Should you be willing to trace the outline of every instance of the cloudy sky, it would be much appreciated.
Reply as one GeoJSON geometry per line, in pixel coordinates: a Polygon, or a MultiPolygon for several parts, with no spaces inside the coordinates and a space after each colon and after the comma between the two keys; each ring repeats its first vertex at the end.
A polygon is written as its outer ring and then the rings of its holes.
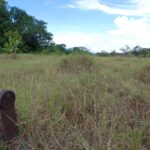
{"type": "Polygon", "coordinates": [[[54,35],[53,39],[57,44],[64,43],[69,47],[78,46],[84,46],[88,48],[94,52],[98,52],[102,50],[112,51],[113,50],[117,50],[127,44],[131,46],[139,45],[143,47],[150,47],[150,42],[149,38],[150,32],[150,0],[7,0],[10,6],[17,6],[25,10],[30,14],[34,16],[47,22],[48,31],[50,31],[54,35]]]}

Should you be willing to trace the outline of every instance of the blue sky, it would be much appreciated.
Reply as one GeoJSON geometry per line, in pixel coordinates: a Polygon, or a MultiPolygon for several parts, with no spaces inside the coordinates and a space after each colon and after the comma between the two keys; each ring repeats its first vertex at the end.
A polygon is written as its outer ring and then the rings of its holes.
{"type": "Polygon", "coordinates": [[[48,23],[47,27],[50,32],[54,35],[53,39],[57,44],[63,43],[67,45],[67,47],[80,46],[84,46],[88,48],[94,52],[100,52],[101,50],[105,50],[110,51],[115,50],[119,51],[119,48],[127,44],[131,46],[139,45],[143,47],[150,47],[149,37],[150,33],[150,1],[148,0],[94,0],[7,0],[10,6],[16,6],[21,8],[25,10],[29,14],[34,16],[38,19],[41,19],[48,23]]]}

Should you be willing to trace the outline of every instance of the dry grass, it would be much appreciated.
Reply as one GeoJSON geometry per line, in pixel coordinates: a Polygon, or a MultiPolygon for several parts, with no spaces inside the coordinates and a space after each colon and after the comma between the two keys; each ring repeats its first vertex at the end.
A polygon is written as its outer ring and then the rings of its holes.
{"type": "Polygon", "coordinates": [[[106,150],[149,150],[150,148],[150,97],[149,70],[150,58],[114,58],[102,58],[86,56],[44,56],[24,55],[18,56],[16,60],[8,59],[3,54],[0,58],[0,89],[13,89],[17,95],[16,107],[18,116],[18,120],[20,124],[20,139],[26,139],[29,147],[28,149],[37,149],[71,150],[106,150]]]}
{"type": "Polygon", "coordinates": [[[146,65],[142,68],[140,73],[139,73],[137,78],[141,81],[146,84],[150,84],[150,64],[146,65]]]}
{"type": "Polygon", "coordinates": [[[63,71],[73,73],[79,73],[84,71],[88,71],[89,72],[93,71],[95,63],[94,59],[92,57],[88,56],[80,55],[82,56],[78,55],[73,55],[69,57],[66,57],[68,56],[62,58],[60,61],[60,70],[63,71]]]}

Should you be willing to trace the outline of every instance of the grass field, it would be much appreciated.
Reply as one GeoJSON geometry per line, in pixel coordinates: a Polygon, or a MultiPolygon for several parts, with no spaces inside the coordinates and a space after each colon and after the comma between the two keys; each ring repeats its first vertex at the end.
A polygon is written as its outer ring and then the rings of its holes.
{"type": "Polygon", "coordinates": [[[29,147],[36,150],[41,149],[47,150],[51,149],[58,150],[150,150],[150,58],[122,57],[107,57],[107,58],[87,56],[81,56],[77,55],[73,56],[57,56],[35,55],[18,55],[16,60],[7,55],[0,55],[0,89],[10,89],[15,91],[17,96],[16,105],[16,109],[18,116],[18,120],[20,131],[20,141],[26,135],[29,147]]]}

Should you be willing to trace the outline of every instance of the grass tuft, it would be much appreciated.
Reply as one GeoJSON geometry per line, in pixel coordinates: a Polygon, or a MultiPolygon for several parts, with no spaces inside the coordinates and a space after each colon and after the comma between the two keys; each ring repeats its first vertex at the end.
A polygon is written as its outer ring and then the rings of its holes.
{"type": "Polygon", "coordinates": [[[71,73],[78,73],[82,71],[87,71],[89,72],[93,70],[95,65],[94,59],[90,56],[84,55],[75,55],[70,56],[68,58],[68,56],[61,59],[60,63],[60,67],[61,71],[63,71],[71,73]]]}

